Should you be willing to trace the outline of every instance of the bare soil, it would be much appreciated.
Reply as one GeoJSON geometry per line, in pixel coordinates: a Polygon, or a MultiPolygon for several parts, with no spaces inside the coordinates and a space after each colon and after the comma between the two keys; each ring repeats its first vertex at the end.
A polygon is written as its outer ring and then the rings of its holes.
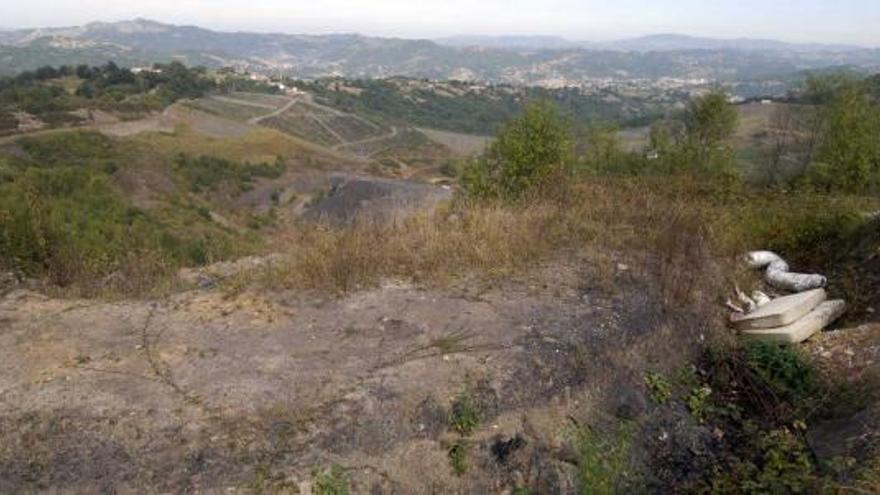
{"type": "Polygon", "coordinates": [[[215,291],[191,291],[155,301],[117,303],[53,299],[18,289],[0,299],[0,492],[44,491],[57,493],[132,492],[242,493],[264,490],[310,493],[315,471],[335,463],[344,467],[354,493],[490,493],[524,483],[543,493],[571,493],[576,477],[566,427],[600,410],[606,388],[613,383],[615,398],[628,389],[638,409],[640,367],[649,361],[676,353],[672,330],[650,288],[629,271],[614,274],[614,291],[582,265],[558,262],[499,286],[463,280],[461,288],[427,289],[396,282],[340,298],[290,293],[243,293],[234,296],[215,291]],[[450,407],[455,397],[467,390],[477,404],[481,423],[472,437],[468,474],[455,476],[447,458],[450,407]]]}

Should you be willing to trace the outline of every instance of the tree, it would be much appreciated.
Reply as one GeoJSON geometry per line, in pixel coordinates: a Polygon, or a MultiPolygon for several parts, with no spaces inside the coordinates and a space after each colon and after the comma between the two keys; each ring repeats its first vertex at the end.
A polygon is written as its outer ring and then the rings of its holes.
{"type": "Polygon", "coordinates": [[[464,190],[470,195],[478,197],[499,197],[516,200],[532,189],[546,184],[551,178],[563,176],[571,172],[571,149],[572,141],[569,123],[552,103],[544,101],[529,103],[520,115],[504,125],[497,138],[484,155],[464,168],[461,179],[464,190]]]}
{"type": "Polygon", "coordinates": [[[820,113],[823,124],[823,133],[808,178],[811,183],[829,190],[852,192],[862,192],[873,189],[880,184],[880,142],[877,137],[880,133],[880,107],[872,101],[870,87],[866,81],[850,80],[839,83],[820,109],[820,113]]]}
{"type": "Polygon", "coordinates": [[[589,127],[584,140],[586,146],[584,152],[580,157],[579,166],[590,173],[621,173],[632,172],[629,168],[631,161],[621,145],[619,137],[619,127],[611,124],[596,124],[589,127]]]}
{"type": "Polygon", "coordinates": [[[690,165],[698,172],[710,175],[733,173],[733,150],[729,142],[738,127],[738,114],[735,108],[729,103],[727,94],[720,90],[716,90],[694,99],[686,112],[684,120],[688,158],[694,162],[690,165]]]}

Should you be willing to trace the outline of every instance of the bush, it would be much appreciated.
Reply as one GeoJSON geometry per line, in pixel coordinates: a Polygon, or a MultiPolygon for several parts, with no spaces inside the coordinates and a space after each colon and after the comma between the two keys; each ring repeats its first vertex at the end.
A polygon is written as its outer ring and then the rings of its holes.
{"type": "Polygon", "coordinates": [[[40,167],[68,166],[92,164],[96,161],[114,158],[116,154],[112,140],[100,133],[91,131],[76,131],[72,132],[61,132],[38,137],[29,137],[21,138],[18,142],[27,153],[29,160],[26,165],[40,167]]]}
{"type": "Polygon", "coordinates": [[[253,164],[248,163],[240,164],[224,159],[210,156],[191,157],[181,154],[176,158],[176,167],[184,177],[192,191],[199,192],[206,190],[213,190],[225,183],[233,185],[242,191],[247,189],[252,183],[255,178],[279,178],[286,167],[280,159],[274,164],[263,163],[253,164]]]}
{"type": "Polygon", "coordinates": [[[545,185],[551,180],[569,175],[571,163],[571,137],[569,125],[552,104],[547,102],[539,102],[528,105],[521,115],[505,125],[485,155],[465,167],[461,176],[462,187],[469,196],[480,198],[490,198],[519,199],[528,192],[545,185]]]}
{"type": "Polygon", "coordinates": [[[152,234],[156,229],[154,222],[139,210],[132,208],[113,191],[105,175],[81,168],[60,167],[51,170],[29,169],[11,182],[0,186],[0,261],[23,273],[33,275],[48,274],[57,285],[68,285],[84,273],[97,275],[114,271],[127,254],[138,249],[158,248],[158,238],[152,234]]]}
{"type": "Polygon", "coordinates": [[[746,362],[752,372],[758,377],[776,397],[795,406],[802,406],[814,401],[819,391],[818,377],[814,368],[807,362],[805,357],[795,348],[766,343],[752,343],[745,347],[745,356],[746,362]]]}
{"type": "Polygon", "coordinates": [[[818,479],[805,444],[796,434],[785,428],[781,428],[757,434],[746,450],[752,454],[735,462],[724,470],[718,472],[712,483],[711,492],[719,494],[732,494],[747,493],[752,494],[803,493],[816,492],[818,479]]]}
{"type": "MultiPolygon", "coordinates": [[[[135,207],[114,188],[110,176],[115,167],[104,166],[99,159],[92,163],[87,160],[73,166],[58,165],[58,157],[48,151],[61,141],[45,146],[33,144],[30,149],[53,165],[48,167],[30,166],[20,162],[14,166],[0,162],[0,268],[12,270],[24,276],[45,278],[55,286],[76,288],[81,295],[112,294],[140,294],[151,290],[181,265],[202,265],[226,256],[236,249],[233,235],[217,227],[200,215],[198,207],[184,203],[165,210],[146,212],[135,207]]],[[[75,162],[80,151],[73,145],[72,154],[75,162]]]]}

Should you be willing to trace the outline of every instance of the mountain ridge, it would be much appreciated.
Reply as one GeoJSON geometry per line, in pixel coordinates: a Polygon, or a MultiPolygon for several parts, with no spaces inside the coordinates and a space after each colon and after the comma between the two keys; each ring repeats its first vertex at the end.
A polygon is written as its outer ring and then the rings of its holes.
{"type": "Polygon", "coordinates": [[[723,81],[776,78],[806,70],[820,70],[837,65],[869,70],[880,68],[880,50],[842,46],[832,49],[832,45],[792,45],[771,40],[749,40],[729,41],[665,34],[605,43],[582,44],[554,36],[466,37],[444,44],[442,40],[387,38],[348,33],[321,35],[215,31],[192,25],[177,26],[142,18],[116,22],[94,22],[80,26],[29,29],[0,32],[0,73],[14,73],[49,64],[100,64],[112,60],[127,66],[180,60],[188,64],[215,67],[230,66],[257,72],[287,75],[304,78],[336,77],[379,78],[398,76],[435,79],[450,79],[564,87],[608,79],[653,80],[664,78],[723,81]],[[731,46],[744,46],[749,49],[736,49],[731,46]]]}

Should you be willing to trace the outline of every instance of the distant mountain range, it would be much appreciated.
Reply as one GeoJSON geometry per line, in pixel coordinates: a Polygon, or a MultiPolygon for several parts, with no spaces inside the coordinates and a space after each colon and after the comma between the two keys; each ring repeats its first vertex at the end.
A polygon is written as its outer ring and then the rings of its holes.
{"type": "Polygon", "coordinates": [[[603,78],[622,79],[647,79],[674,78],[731,81],[786,77],[797,72],[846,66],[861,70],[880,70],[880,50],[840,45],[794,44],[770,40],[722,40],[666,34],[602,43],[581,43],[550,36],[465,37],[425,40],[368,37],[354,34],[306,35],[235,32],[219,32],[193,26],[179,26],[140,19],[111,23],[93,23],[76,27],[0,31],[0,72],[13,73],[49,64],[99,64],[112,60],[122,65],[143,65],[159,61],[180,60],[188,64],[212,67],[233,66],[259,72],[283,74],[306,78],[337,76],[372,78],[399,76],[438,79],[459,79],[519,84],[564,85],[603,78]]]}
{"type": "Polygon", "coordinates": [[[853,45],[805,43],[791,43],[768,39],[739,38],[735,39],[722,39],[699,37],[677,34],[657,34],[605,42],[573,41],[562,37],[546,36],[456,36],[436,39],[439,44],[457,47],[479,47],[518,50],[526,49],[541,50],[547,49],[562,50],[578,49],[647,52],[657,51],[661,52],[701,50],[770,51],[803,53],[816,52],[838,53],[859,52],[867,48],[853,45]]]}

